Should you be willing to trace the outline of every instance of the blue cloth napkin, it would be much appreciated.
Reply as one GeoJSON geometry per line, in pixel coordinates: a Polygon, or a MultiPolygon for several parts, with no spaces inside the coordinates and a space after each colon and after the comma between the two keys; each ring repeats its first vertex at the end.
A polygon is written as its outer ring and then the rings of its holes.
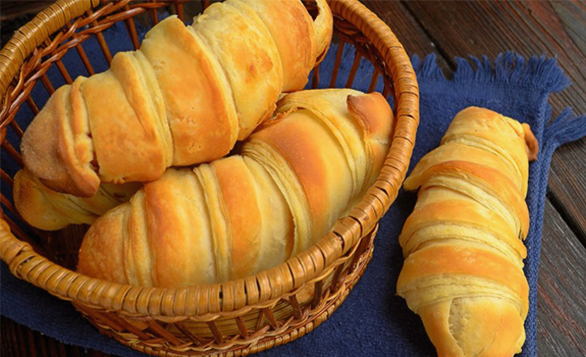
{"type": "MultiPolygon", "coordinates": [[[[528,249],[525,270],[530,286],[530,311],[525,325],[527,337],[521,356],[536,356],[536,326],[537,282],[539,265],[544,202],[551,156],[558,146],[586,135],[586,117],[576,118],[568,109],[550,123],[551,109],[547,101],[550,93],[562,90],[569,82],[553,59],[535,57],[527,60],[512,53],[501,54],[493,63],[486,58],[457,59],[458,67],[451,80],[446,79],[437,66],[435,56],[431,55],[422,60],[413,57],[413,63],[418,75],[421,94],[421,121],[411,166],[426,153],[437,146],[450,121],[459,110],[471,105],[486,107],[530,124],[540,144],[540,158],[530,166],[530,180],[527,200],[531,215],[531,227],[526,243],[528,249]]],[[[259,354],[265,356],[301,355],[308,356],[351,356],[355,355],[420,356],[434,355],[434,350],[426,335],[419,317],[409,311],[404,301],[395,294],[395,285],[403,260],[397,238],[404,221],[411,211],[415,202],[415,194],[402,192],[381,222],[375,245],[374,257],[364,275],[341,307],[325,322],[313,332],[294,342],[259,354]]],[[[65,343],[86,347],[121,356],[137,356],[142,355],[100,334],[66,302],[61,301],[41,290],[14,278],[2,262],[0,266],[1,284],[1,314],[13,320],[65,343]]],[[[112,51],[129,50],[126,29],[120,24],[104,32],[112,51]]],[[[83,45],[98,72],[107,68],[97,43],[92,37],[83,45]]],[[[373,67],[364,59],[360,64],[354,85],[356,89],[367,90],[373,67]]],[[[343,87],[352,64],[354,52],[350,45],[345,47],[337,87],[343,87]]],[[[75,51],[70,51],[63,60],[73,74],[87,75],[75,51]]],[[[326,87],[330,81],[328,68],[334,64],[335,44],[322,65],[320,87],[326,87]]],[[[39,86],[32,92],[38,103],[44,103],[48,94],[39,86]]],[[[63,79],[54,68],[48,74],[53,83],[63,83],[63,79]]],[[[33,114],[24,106],[16,119],[26,121],[33,114]]],[[[12,174],[15,168],[5,168],[12,174]]],[[[382,90],[381,80],[376,89],[382,90]]],[[[5,193],[11,188],[3,187],[5,193]]]]}

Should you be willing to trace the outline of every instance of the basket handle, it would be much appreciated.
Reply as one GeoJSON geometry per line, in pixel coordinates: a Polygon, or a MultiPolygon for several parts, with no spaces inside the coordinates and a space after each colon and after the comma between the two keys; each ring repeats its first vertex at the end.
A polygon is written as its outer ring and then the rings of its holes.
{"type": "Polygon", "coordinates": [[[81,15],[86,11],[98,5],[101,0],[59,0],[40,12],[28,23],[16,31],[0,52],[0,96],[4,96],[7,89],[10,83],[21,67],[25,59],[31,54],[33,50],[52,34],[63,26],[70,20],[81,15]]]}
{"type": "Polygon", "coordinates": [[[21,253],[33,250],[31,246],[27,243],[20,240],[13,235],[7,222],[2,218],[0,218],[0,258],[9,265],[11,271],[15,274],[16,266],[15,262],[19,261],[19,259],[16,259],[21,253]]]}

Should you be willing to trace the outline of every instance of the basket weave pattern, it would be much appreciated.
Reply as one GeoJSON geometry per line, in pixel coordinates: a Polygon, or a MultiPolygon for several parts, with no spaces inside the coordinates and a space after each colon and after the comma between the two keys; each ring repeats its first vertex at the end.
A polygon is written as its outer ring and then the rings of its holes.
{"type": "MultiPolygon", "coordinates": [[[[402,46],[387,26],[356,0],[331,0],[330,5],[335,16],[334,29],[338,43],[329,86],[334,86],[339,75],[347,75],[345,87],[352,87],[361,60],[366,59],[374,65],[369,91],[374,89],[381,77],[384,84],[383,94],[394,96],[396,124],[392,144],[378,179],[346,217],[340,219],[329,234],[308,250],[276,267],[249,277],[224,283],[176,289],[133,287],[90,278],[66,268],[75,266],[75,256],[84,230],[78,226],[56,233],[41,232],[21,223],[9,195],[2,191],[1,200],[3,212],[0,222],[0,255],[14,275],[35,285],[62,299],[71,301],[100,331],[131,347],[148,353],[169,356],[197,354],[245,355],[288,342],[304,335],[325,320],[345,298],[364,270],[371,257],[377,223],[393,201],[404,178],[412,151],[419,118],[417,82],[410,62],[402,46]],[[356,50],[350,73],[338,73],[345,46],[354,46],[356,50]]],[[[39,80],[49,94],[56,90],[46,74],[49,69],[56,68],[68,84],[80,73],[71,73],[61,59],[70,51],[75,51],[89,74],[96,72],[81,43],[92,37],[97,40],[107,63],[111,61],[112,53],[102,32],[118,22],[124,22],[134,49],[140,47],[135,21],[148,19],[151,25],[157,24],[161,8],[172,11],[185,20],[194,5],[185,1],[107,2],[80,0],[59,0],[21,29],[0,52],[0,92],[3,96],[0,111],[0,136],[3,164],[0,173],[2,184],[10,187],[13,182],[4,159],[22,168],[22,160],[17,150],[23,129],[13,118],[25,103],[35,115],[42,106],[31,93],[39,80]]],[[[316,88],[323,74],[318,66],[313,70],[312,86],[316,88]]],[[[195,3],[204,8],[209,5],[209,0],[195,3]]],[[[312,10],[312,2],[308,1],[308,9],[312,10]]]]}

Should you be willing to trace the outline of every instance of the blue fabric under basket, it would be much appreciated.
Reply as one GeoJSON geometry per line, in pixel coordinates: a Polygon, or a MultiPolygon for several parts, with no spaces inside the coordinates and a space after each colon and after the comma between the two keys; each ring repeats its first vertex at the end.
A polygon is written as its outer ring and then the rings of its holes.
{"type": "MultiPolygon", "coordinates": [[[[544,203],[551,157],[558,145],[586,136],[586,117],[575,117],[568,109],[552,122],[548,97],[550,93],[562,90],[569,82],[554,59],[535,57],[528,60],[512,53],[504,53],[493,62],[485,58],[456,59],[457,67],[452,79],[446,79],[438,67],[435,56],[431,55],[422,60],[416,57],[412,60],[419,79],[421,98],[421,120],[411,166],[426,153],[436,147],[454,115],[463,108],[473,105],[488,108],[530,124],[540,144],[539,159],[531,164],[527,202],[530,210],[531,226],[527,240],[528,256],[525,262],[525,270],[530,286],[530,310],[525,324],[527,337],[521,356],[536,356],[536,325],[537,285],[540,255],[544,203]]],[[[419,317],[409,311],[404,301],[395,294],[395,284],[403,262],[403,258],[397,239],[403,223],[415,204],[415,194],[401,191],[396,201],[382,220],[375,243],[374,256],[364,275],[344,303],[331,318],[313,332],[291,343],[259,354],[263,356],[429,356],[434,354],[434,350],[426,335],[419,317]]],[[[136,356],[143,355],[100,334],[70,305],[29,284],[14,278],[3,262],[0,266],[1,284],[1,311],[2,315],[63,342],[122,356],[136,356]]],[[[360,64],[354,85],[356,89],[367,90],[373,69],[370,63],[364,60],[360,64]]],[[[342,87],[352,65],[354,48],[345,46],[337,86],[342,87]]],[[[125,39],[117,40],[117,36],[126,36],[124,27],[118,24],[105,32],[109,44],[130,43],[125,39]]],[[[83,44],[91,60],[102,58],[96,41],[90,39],[83,44]]],[[[335,44],[323,64],[321,74],[329,74],[334,62],[335,44]]],[[[69,54],[64,59],[66,66],[83,72],[80,61],[69,54]]],[[[53,83],[62,82],[59,73],[48,73],[53,83]]],[[[328,86],[330,78],[326,75],[321,75],[320,87],[328,86]]],[[[107,69],[105,62],[97,70],[107,69]]],[[[377,89],[382,91],[380,80],[377,89]]],[[[123,50],[113,47],[112,51],[123,50]]]]}

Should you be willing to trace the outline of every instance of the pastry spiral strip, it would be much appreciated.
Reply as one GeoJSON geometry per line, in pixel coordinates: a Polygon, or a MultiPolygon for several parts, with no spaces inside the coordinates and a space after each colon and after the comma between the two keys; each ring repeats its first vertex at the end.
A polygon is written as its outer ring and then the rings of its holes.
{"type": "Polygon", "coordinates": [[[419,190],[417,202],[413,212],[406,221],[399,239],[406,260],[397,282],[397,293],[405,299],[410,309],[420,315],[429,336],[440,356],[510,356],[520,351],[525,339],[524,324],[528,309],[528,284],[523,272],[523,260],[527,253],[522,240],[528,235],[529,215],[525,199],[527,188],[529,159],[534,159],[537,153],[537,143],[528,126],[484,108],[468,107],[455,117],[438,147],[422,158],[404,184],[406,190],[419,190]]]}

